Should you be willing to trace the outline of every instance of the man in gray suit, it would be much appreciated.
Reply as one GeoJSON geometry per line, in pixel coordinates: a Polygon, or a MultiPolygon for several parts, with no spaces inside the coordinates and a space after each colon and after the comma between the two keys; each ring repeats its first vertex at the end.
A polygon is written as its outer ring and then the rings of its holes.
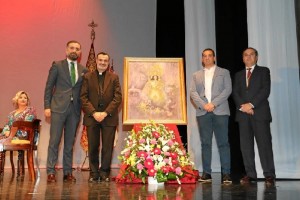
{"type": "Polygon", "coordinates": [[[75,41],[69,41],[66,46],[66,59],[59,61],[54,61],[50,69],[45,89],[44,98],[44,111],[46,118],[51,118],[50,136],[48,150],[47,166],[48,182],[56,182],[55,172],[55,168],[58,158],[58,151],[63,132],[64,132],[63,168],[64,177],[63,178],[64,181],[72,182],[76,181],[75,177],[72,174],[73,147],[77,129],[80,118],[81,110],[80,91],[82,83],[82,77],[86,70],[85,67],[78,63],[77,61],[81,54],[81,46],[79,42],[75,41]]]}
{"type": "Polygon", "coordinates": [[[231,78],[228,70],[219,67],[215,65],[215,52],[211,49],[205,49],[202,53],[202,59],[203,69],[200,70],[194,73],[192,78],[190,90],[190,96],[197,108],[196,113],[201,142],[203,174],[199,180],[201,182],[211,182],[212,180],[211,176],[212,142],[213,133],[214,133],[219,151],[221,164],[222,179],[222,183],[227,184],[231,184],[232,182],[230,174],[231,167],[230,152],[230,148],[228,140],[228,119],[230,114],[228,102],[228,98],[232,91],[231,78]]]}

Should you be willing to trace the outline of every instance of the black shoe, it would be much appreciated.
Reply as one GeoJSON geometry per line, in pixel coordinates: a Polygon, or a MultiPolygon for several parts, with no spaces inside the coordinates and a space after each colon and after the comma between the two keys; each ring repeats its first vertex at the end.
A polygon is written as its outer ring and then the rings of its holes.
{"type": "Polygon", "coordinates": [[[241,180],[240,178],[240,183],[242,184],[246,184],[255,183],[258,181],[256,180],[258,179],[247,176],[244,176],[241,180]]]}
{"type": "Polygon", "coordinates": [[[198,179],[199,182],[208,183],[212,182],[212,178],[210,174],[203,172],[202,177],[201,175],[200,179],[198,179]]]}
{"type": "Polygon", "coordinates": [[[91,183],[97,183],[101,181],[100,177],[96,178],[97,177],[90,177],[88,181],[91,183]]]}
{"type": "Polygon", "coordinates": [[[100,175],[100,180],[106,182],[110,182],[110,179],[108,175],[102,175],[101,177],[100,175]]]}
{"type": "Polygon", "coordinates": [[[76,182],[76,178],[71,174],[66,174],[68,175],[64,175],[63,180],[65,182],[76,182]]]}
{"type": "Polygon", "coordinates": [[[231,184],[232,182],[232,180],[230,174],[223,174],[222,177],[222,183],[225,184],[231,184]]]}
{"type": "Polygon", "coordinates": [[[271,186],[275,185],[275,179],[272,177],[266,177],[265,180],[265,185],[267,186],[271,186]]]}

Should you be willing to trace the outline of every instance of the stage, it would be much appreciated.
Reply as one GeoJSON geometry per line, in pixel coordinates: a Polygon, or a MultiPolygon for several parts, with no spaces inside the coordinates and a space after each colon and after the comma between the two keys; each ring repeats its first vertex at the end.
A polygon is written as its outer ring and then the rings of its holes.
{"type": "MultiPolygon", "coordinates": [[[[197,184],[166,184],[163,186],[158,186],[139,184],[120,184],[113,181],[109,182],[93,183],[88,183],[89,172],[85,171],[74,170],[73,173],[77,180],[75,183],[63,183],[63,177],[62,170],[57,171],[57,183],[47,183],[46,169],[41,169],[41,177],[34,182],[29,181],[27,168],[23,180],[19,180],[12,176],[10,168],[6,168],[4,175],[1,179],[0,184],[0,199],[88,199],[110,199],[114,200],[141,199],[155,199],[159,200],[164,199],[172,200],[173,199],[180,200],[187,199],[187,200],[194,199],[220,199],[224,200],[247,199],[259,200],[262,199],[279,200],[284,199],[288,200],[299,199],[300,193],[300,180],[277,180],[274,187],[265,187],[263,179],[255,184],[244,186],[240,185],[236,178],[232,185],[221,185],[220,173],[216,173],[212,174],[213,182],[210,184],[195,183],[197,184]]],[[[113,168],[111,176],[116,176],[119,170],[113,168]]]]}

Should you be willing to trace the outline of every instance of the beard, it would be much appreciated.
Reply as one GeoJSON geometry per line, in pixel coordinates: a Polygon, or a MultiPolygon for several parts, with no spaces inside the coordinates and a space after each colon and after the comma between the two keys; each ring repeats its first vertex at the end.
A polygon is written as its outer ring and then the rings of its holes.
{"type": "Polygon", "coordinates": [[[72,53],[69,53],[68,58],[73,61],[76,61],[79,57],[79,55],[74,52],[70,52],[72,53]]]}

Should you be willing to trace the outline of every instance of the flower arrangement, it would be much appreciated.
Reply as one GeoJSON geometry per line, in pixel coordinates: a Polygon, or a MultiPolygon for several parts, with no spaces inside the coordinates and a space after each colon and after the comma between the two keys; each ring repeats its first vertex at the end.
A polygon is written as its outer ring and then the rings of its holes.
{"type": "Polygon", "coordinates": [[[181,184],[180,179],[184,176],[186,172],[191,172],[193,167],[194,163],[190,161],[189,157],[182,145],[177,142],[173,130],[168,130],[165,125],[151,122],[142,126],[141,130],[135,131],[134,129],[130,132],[125,140],[126,142],[125,147],[118,158],[121,160],[122,164],[126,166],[122,174],[123,178],[136,178],[141,179],[143,183],[146,183],[146,178],[149,176],[155,177],[158,182],[174,181],[174,180],[181,184]]]}

